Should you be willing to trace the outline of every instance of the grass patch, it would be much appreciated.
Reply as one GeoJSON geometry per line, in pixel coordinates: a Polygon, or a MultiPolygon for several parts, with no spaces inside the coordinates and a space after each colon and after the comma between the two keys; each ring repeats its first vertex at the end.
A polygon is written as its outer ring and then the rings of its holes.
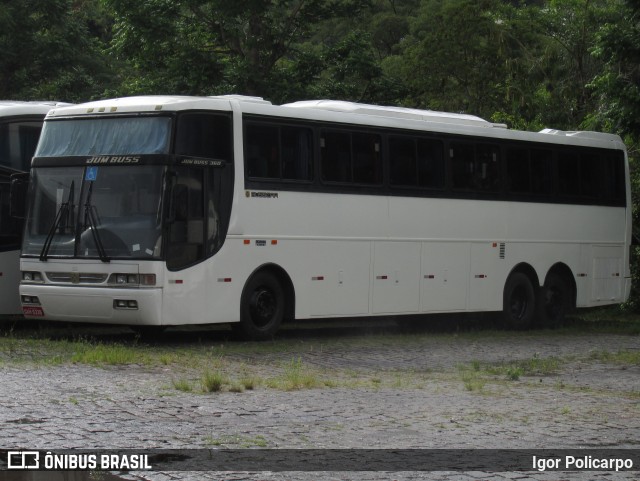
{"type": "Polygon", "coordinates": [[[317,374],[303,364],[301,358],[294,358],[284,366],[282,375],[268,379],[266,383],[268,387],[288,391],[309,388],[314,388],[322,386],[323,384],[317,374]]]}
{"type": "Polygon", "coordinates": [[[172,382],[174,389],[184,392],[191,392],[193,391],[193,387],[190,381],[183,379],[174,379],[172,382]]]}
{"type": "Polygon", "coordinates": [[[475,359],[468,364],[458,366],[462,381],[466,390],[472,392],[482,392],[488,381],[495,381],[496,377],[503,378],[509,381],[518,381],[525,376],[543,376],[557,373],[560,367],[560,360],[557,358],[548,358],[542,359],[535,355],[531,359],[519,360],[502,363],[486,363],[475,359]]]}
{"type": "Polygon", "coordinates": [[[138,348],[116,344],[99,344],[93,345],[84,343],[79,345],[79,350],[71,356],[71,362],[76,363],[95,365],[119,365],[142,364],[149,364],[149,360],[145,353],[138,348]]]}
{"type": "Polygon", "coordinates": [[[592,360],[608,363],[637,366],[640,365],[640,350],[620,350],[615,353],[608,352],[609,351],[602,351],[598,351],[591,353],[590,358],[592,360]]]}
{"type": "Polygon", "coordinates": [[[461,374],[461,378],[464,386],[467,391],[474,392],[482,392],[486,384],[486,381],[480,372],[473,370],[462,370],[461,374]]]}
{"type": "Polygon", "coordinates": [[[201,384],[203,392],[218,392],[222,390],[224,384],[228,384],[227,378],[219,371],[212,371],[208,370],[203,373],[201,380],[201,384]]]}
{"type": "Polygon", "coordinates": [[[546,358],[540,358],[535,354],[531,359],[519,360],[502,363],[484,363],[477,361],[472,362],[472,369],[476,371],[482,371],[492,375],[501,376],[514,381],[518,380],[524,376],[545,376],[554,374],[559,371],[561,362],[560,359],[554,357],[546,358]]]}
{"type": "Polygon", "coordinates": [[[231,447],[248,448],[258,447],[263,448],[268,446],[268,443],[265,437],[261,435],[252,436],[230,435],[225,435],[217,437],[207,437],[204,441],[207,446],[231,447]]]}

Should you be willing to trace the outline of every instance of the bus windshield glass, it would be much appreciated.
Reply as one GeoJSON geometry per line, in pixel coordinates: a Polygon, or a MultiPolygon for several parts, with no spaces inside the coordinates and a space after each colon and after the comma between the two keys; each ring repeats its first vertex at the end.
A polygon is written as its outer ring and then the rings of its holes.
{"type": "Polygon", "coordinates": [[[92,155],[165,154],[169,152],[171,133],[171,117],[153,116],[151,117],[120,117],[64,120],[51,120],[45,122],[38,148],[35,157],[52,157],[92,155]]]}
{"type": "Polygon", "coordinates": [[[159,166],[95,166],[45,167],[34,168],[32,172],[31,203],[23,244],[23,255],[38,256],[45,261],[48,256],[59,257],[98,258],[104,261],[114,258],[153,259],[160,258],[163,178],[167,167],[159,166]]]}

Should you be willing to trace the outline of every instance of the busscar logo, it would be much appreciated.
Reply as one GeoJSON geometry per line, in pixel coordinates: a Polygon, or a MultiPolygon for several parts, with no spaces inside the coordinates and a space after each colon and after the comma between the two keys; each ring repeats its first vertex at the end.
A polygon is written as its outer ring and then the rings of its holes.
{"type": "Polygon", "coordinates": [[[249,191],[247,190],[244,195],[248,198],[278,198],[278,193],[276,192],[254,191],[249,191]]]}
{"type": "Polygon", "coordinates": [[[8,451],[8,460],[7,469],[18,469],[22,470],[29,469],[39,469],[40,465],[39,459],[41,454],[37,451],[8,451]]]}

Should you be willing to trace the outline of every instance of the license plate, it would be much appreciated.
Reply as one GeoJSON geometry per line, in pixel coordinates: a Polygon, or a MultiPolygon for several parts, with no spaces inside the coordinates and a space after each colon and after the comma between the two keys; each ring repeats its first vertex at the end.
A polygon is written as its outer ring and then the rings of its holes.
{"type": "Polygon", "coordinates": [[[43,307],[29,307],[23,306],[23,314],[26,316],[40,317],[44,317],[44,312],[42,308],[43,307]]]}

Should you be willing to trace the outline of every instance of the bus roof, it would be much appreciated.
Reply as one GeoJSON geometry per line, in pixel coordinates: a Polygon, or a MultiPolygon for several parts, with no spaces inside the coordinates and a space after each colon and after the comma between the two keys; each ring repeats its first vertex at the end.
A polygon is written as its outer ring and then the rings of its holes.
{"type": "Polygon", "coordinates": [[[18,116],[25,115],[45,115],[52,109],[58,107],[70,106],[72,104],[52,101],[25,101],[5,100],[0,102],[0,117],[18,116]]]}
{"type": "Polygon", "coordinates": [[[406,128],[412,130],[431,130],[446,133],[453,133],[554,143],[569,143],[575,145],[596,145],[624,149],[621,138],[614,134],[586,131],[563,131],[552,129],[544,129],[539,132],[520,131],[508,129],[506,125],[494,123],[473,115],[442,112],[401,107],[381,106],[334,100],[311,100],[294,102],[277,106],[262,98],[240,95],[227,95],[203,97],[190,96],[155,95],[151,96],[126,97],[89,102],[56,109],[49,112],[48,118],[98,114],[218,109],[228,111],[236,109],[251,114],[276,116],[359,124],[380,127],[406,128]]]}

